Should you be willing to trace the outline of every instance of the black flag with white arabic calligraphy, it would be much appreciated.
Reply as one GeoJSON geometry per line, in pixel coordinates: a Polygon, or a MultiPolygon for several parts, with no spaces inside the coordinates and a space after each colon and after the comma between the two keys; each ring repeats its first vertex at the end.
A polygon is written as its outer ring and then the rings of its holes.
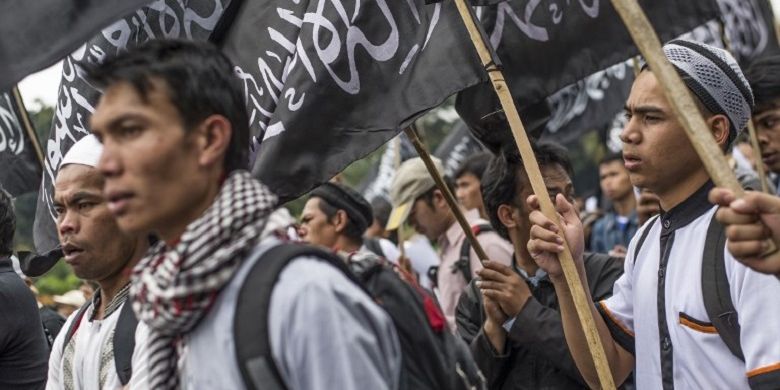
{"type": "Polygon", "coordinates": [[[58,245],[52,201],[54,180],[61,160],[74,143],[89,133],[88,120],[100,96],[100,92],[84,79],[77,66],[79,62],[100,63],[107,57],[154,39],[173,38],[182,38],[207,41],[231,0],[192,0],[185,2],[177,0],[157,0],[137,10],[130,15],[113,23],[88,40],[84,45],[63,60],[63,72],[51,132],[46,146],[43,178],[39,193],[34,226],[34,238],[36,249],[39,253],[47,252],[58,245]]]}
{"type": "Polygon", "coordinates": [[[35,191],[40,184],[41,172],[41,166],[29,133],[25,128],[23,115],[27,115],[18,104],[11,93],[0,93],[0,168],[0,187],[15,197],[25,193],[35,191]]]}
{"type": "Polygon", "coordinates": [[[275,0],[271,1],[245,1],[223,39],[223,48],[236,64],[236,74],[242,79],[248,103],[256,153],[252,173],[285,200],[293,199],[340,172],[350,163],[365,156],[385,143],[424,112],[440,104],[449,96],[486,78],[453,2],[449,1],[427,5],[423,0],[377,0],[357,1],[335,0],[275,0]]]}

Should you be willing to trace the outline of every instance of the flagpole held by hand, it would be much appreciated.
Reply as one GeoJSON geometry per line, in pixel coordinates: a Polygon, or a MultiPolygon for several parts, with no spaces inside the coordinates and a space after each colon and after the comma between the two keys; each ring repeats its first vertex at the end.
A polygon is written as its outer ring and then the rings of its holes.
{"type": "Polygon", "coordinates": [[[413,123],[412,125],[403,130],[411,141],[432,177],[437,187],[442,193],[447,203],[465,234],[468,241],[480,260],[483,261],[488,260],[486,253],[473,232],[469,223],[466,219],[455,198],[449,188],[444,181],[442,175],[437,169],[429,153],[419,138],[416,127],[413,123]]]}
{"type": "MultiPolygon", "coordinates": [[[[556,224],[560,233],[564,231],[555,208],[549,196],[523,124],[521,120],[495,54],[487,43],[486,35],[478,23],[472,9],[465,0],[455,0],[458,10],[469,33],[471,39],[487,72],[505,113],[534,193],[538,197],[541,210],[545,216],[556,224]]],[[[568,244],[563,236],[564,250],[558,257],[577,312],[599,380],[601,389],[615,389],[614,381],[598,331],[591,310],[592,302],[589,302],[568,244]]]]}

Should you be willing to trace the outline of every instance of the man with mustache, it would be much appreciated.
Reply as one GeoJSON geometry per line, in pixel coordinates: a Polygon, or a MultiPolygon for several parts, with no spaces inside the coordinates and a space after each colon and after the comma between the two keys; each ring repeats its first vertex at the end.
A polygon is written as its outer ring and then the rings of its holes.
{"type": "Polygon", "coordinates": [[[145,355],[145,340],[149,330],[141,323],[129,335],[135,335],[135,347],[132,353],[130,382],[126,377],[120,378],[114,352],[120,353],[115,336],[119,322],[134,317],[128,299],[131,270],[148,248],[147,236],[143,234],[127,234],[120,231],[115,219],[108,209],[103,193],[104,178],[96,168],[102,149],[95,136],[89,135],[75,143],[63,159],[55,180],[54,206],[57,216],[56,222],[64,258],[79,278],[95,282],[99,287],[91,301],[70,316],[55,340],[49,362],[47,389],[116,389],[124,385],[139,388],[146,388],[148,360],[145,355]]]}
{"type": "MultiPolygon", "coordinates": [[[[659,217],[650,219],[637,233],[628,247],[624,275],[616,282],[612,296],[591,309],[615,382],[620,384],[634,367],[637,387],[642,389],[703,388],[753,389],[776,388],[780,380],[780,342],[774,330],[780,321],[780,307],[775,299],[780,293],[780,283],[772,276],[758,273],[738,262],[726,247],[707,244],[724,238],[715,219],[716,208],[706,199],[713,185],[700,159],[675,115],[652,69],[645,68],[637,76],[626,104],[627,123],[621,134],[625,162],[633,185],[652,190],[659,198],[662,211],[659,217]],[[728,286],[721,300],[730,302],[734,309],[718,317],[710,314],[712,290],[703,291],[717,280],[728,286]],[[722,268],[708,277],[710,268],[719,257],[722,268]]],[[[749,120],[753,101],[752,91],[733,57],[727,51],[691,41],[676,40],[664,45],[664,52],[694,96],[715,141],[725,150],[749,120]]],[[[558,235],[558,228],[538,210],[538,200],[533,196],[527,201],[535,209],[531,216],[533,224],[528,248],[538,265],[547,272],[554,284],[560,305],[567,345],[582,375],[593,388],[599,382],[557,255],[563,250],[563,241],[558,235]]],[[[581,277],[585,281],[581,259],[583,244],[581,223],[569,202],[559,195],[555,200],[563,231],[581,277]]]]}

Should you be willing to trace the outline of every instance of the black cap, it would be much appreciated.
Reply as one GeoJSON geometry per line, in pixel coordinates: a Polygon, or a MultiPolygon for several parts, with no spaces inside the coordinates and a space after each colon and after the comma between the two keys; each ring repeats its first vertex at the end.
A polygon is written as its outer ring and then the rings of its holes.
{"type": "Polygon", "coordinates": [[[356,226],[361,232],[366,230],[373,222],[373,215],[371,206],[363,196],[356,191],[348,187],[341,184],[328,182],[313,190],[310,194],[311,197],[317,197],[324,200],[335,208],[344,210],[356,226]]]}

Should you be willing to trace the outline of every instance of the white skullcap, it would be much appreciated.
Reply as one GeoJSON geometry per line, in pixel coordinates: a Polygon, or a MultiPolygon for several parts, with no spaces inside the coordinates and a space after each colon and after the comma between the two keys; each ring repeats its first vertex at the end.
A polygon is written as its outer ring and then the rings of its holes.
{"type": "Polygon", "coordinates": [[[77,141],[67,152],[60,165],[61,168],[69,164],[80,164],[92,167],[96,167],[103,151],[103,146],[94,135],[90,134],[77,141]]]}

